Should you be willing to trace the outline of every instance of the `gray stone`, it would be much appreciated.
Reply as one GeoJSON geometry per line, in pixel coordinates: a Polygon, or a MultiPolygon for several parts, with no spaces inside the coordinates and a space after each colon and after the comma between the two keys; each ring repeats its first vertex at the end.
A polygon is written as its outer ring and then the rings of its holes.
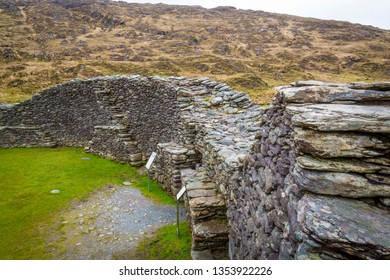
{"type": "Polygon", "coordinates": [[[332,197],[327,197],[308,194],[303,197],[299,202],[298,209],[298,218],[304,232],[321,243],[325,249],[333,248],[342,251],[348,255],[352,255],[359,258],[382,258],[390,256],[390,216],[389,211],[382,210],[371,206],[363,202],[351,199],[332,197]]]}
{"type": "MultiPolygon", "coordinates": [[[[390,91],[390,82],[375,82],[371,83],[357,82],[353,82],[349,84],[350,88],[355,89],[362,89],[379,91],[390,91]]],[[[386,93],[389,94],[388,92],[386,93]]]]}
{"type": "Polygon", "coordinates": [[[207,250],[199,251],[191,250],[191,256],[193,260],[213,260],[213,253],[212,255],[211,250],[207,250]]]}
{"type": "Polygon", "coordinates": [[[190,200],[189,202],[189,206],[194,209],[196,208],[200,208],[219,207],[223,207],[225,206],[225,202],[223,198],[221,197],[214,196],[212,197],[198,197],[190,200]]]}
{"type": "MultiPolygon", "coordinates": [[[[291,86],[296,87],[304,87],[309,86],[314,88],[315,87],[341,87],[339,86],[345,87],[348,85],[346,84],[336,83],[326,82],[311,80],[308,80],[304,81],[296,81],[292,83],[291,82],[291,86]]],[[[285,88],[284,86],[283,88],[285,88]]]]}
{"type": "Polygon", "coordinates": [[[138,161],[142,161],[142,157],[143,157],[142,153],[137,153],[139,154],[135,154],[129,155],[129,157],[130,161],[134,161],[134,162],[138,161]]]}
{"type": "Polygon", "coordinates": [[[206,197],[215,197],[217,194],[217,190],[215,189],[194,189],[196,190],[191,190],[187,191],[187,194],[189,198],[206,197]]]}
{"type": "Polygon", "coordinates": [[[390,207],[390,198],[380,198],[380,202],[389,207],[390,207]]]}
{"type": "Polygon", "coordinates": [[[320,86],[315,86],[292,88],[285,88],[280,91],[284,98],[286,102],[291,103],[330,103],[338,101],[350,101],[354,102],[373,101],[381,100],[386,101],[390,101],[390,92],[383,91],[369,90],[356,90],[349,88],[345,85],[346,86],[335,87],[331,87],[322,85],[320,86]]]}
{"type": "Polygon", "coordinates": [[[362,176],[348,173],[330,172],[322,172],[302,169],[296,165],[293,172],[293,176],[298,185],[305,190],[315,193],[320,194],[340,196],[355,198],[372,197],[390,197],[390,185],[385,184],[371,183],[369,180],[362,176]]]}
{"type": "Polygon", "coordinates": [[[234,99],[233,100],[234,103],[240,103],[246,101],[250,100],[249,99],[247,96],[244,96],[234,99]]]}
{"type": "Polygon", "coordinates": [[[227,107],[225,110],[225,113],[230,114],[234,114],[238,112],[238,108],[231,107],[227,107]]]}
{"type": "Polygon", "coordinates": [[[216,106],[222,103],[223,102],[223,98],[221,97],[215,97],[213,98],[212,98],[210,102],[212,106],[216,106]]]}
{"type": "Polygon", "coordinates": [[[198,224],[194,226],[193,231],[194,235],[201,238],[205,238],[209,239],[210,238],[227,237],[227,225],[226,220],[217,219],[213,220],[212,220],[198,224]]]}
{"type": "Polygon", "coordinates": [[[288,113],[292,115],[292,123],[297,126],[323,131],[358,131],[365,132],[390,133],[390,112],[389,107],[385,106],[373,105],[369,106],[357,105],[327,104],[318,104],[314,105],[287,105],[286,109],[288,113]]]}
{"type": "Polygon", "coordinates": [[[388,149],[390,149],[390,143],[386,140],[373,135],[367,135],[351,133],[340,133],[332,132],[328,133],[309,130],[296,129],[294,135],[294,140],[297,144],[298,150],[302,152],[311,154],[315,156],[328,158],[337,157],[350,157],[359,158],[380,156],[385,154],[388,149]]]}
{"type": "Polygon", "coordinates": [[[307,169],[321,171],[345,172],[368,173],[374,173],[381,170],[383,168],[380,166],[352,159],[332,159],[332,160],[316,158],[307,156],[301,156],[296,159],[297,164],[302,168],[307,169]]]}

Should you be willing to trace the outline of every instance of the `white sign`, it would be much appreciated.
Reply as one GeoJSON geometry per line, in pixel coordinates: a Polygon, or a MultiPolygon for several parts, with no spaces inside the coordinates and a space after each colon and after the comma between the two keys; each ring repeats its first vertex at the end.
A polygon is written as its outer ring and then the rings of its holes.
{"type": "Polygon", "coordinates": [[[182,197],[186,190],[185,186],[183,186],[179,192],[177,194],[177,200],[178,200],[182,197]]]}
{"type": "Polygon", "coordinates": [[[157,153],[153,152],[152,153],[146,165],[146,168],[149,170],[154,160],[155,160],[156,154],[157,153]]]}

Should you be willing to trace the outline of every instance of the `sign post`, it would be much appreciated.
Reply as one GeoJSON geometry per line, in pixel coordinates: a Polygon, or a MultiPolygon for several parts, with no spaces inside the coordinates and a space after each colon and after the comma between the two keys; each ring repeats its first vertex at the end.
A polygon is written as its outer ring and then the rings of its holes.
{"type": "Polygon", "coordinates": [[[145,166],[147,170],[148,180],[148,192],[150,192],[150,177],[149,172],[150,168],[154,161],[156,156],[156,153],[154,152],[153,151],[148,161],[145,166]]]}
{"type": "Polygon", "coordinates": [[[180,230],[179,228],[180,216],[179,201],[182,196],[183,196],[186,191],[186,190],[185,186],[183,186],[176,196],[177,200],[176,202],[177,206],[177,219],[176,223],[177,227],[177,234],[179,238],[180,236],[180,230]]]}

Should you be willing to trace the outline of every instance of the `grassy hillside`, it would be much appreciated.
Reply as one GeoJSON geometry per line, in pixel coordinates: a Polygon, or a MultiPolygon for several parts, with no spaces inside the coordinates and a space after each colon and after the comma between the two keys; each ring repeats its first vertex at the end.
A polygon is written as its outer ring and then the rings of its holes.
{"type": "Polygon", "coordinates": [[[249,10],[239,10],[229,7],[206,9],[196,6],[182,6],[138,4],[100,0],[0,0],[0,102],[7,103],[23,100],[41,89],[75,78],[120,74],[208,76],[217,80],[224,81],[235,89],[248,92],[259,103],[270,102],[274,86],[287,84],[295,80],[313,79],[333,81],[369,81],[390,80],[390,31],[346,22],[321,20],[249,10]]]}

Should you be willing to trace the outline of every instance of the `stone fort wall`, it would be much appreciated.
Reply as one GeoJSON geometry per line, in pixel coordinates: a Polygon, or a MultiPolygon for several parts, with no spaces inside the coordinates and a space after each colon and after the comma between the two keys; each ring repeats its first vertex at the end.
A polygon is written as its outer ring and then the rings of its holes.
{"type": "Polygon", "coordinates": [[[390,201],[389,161],[390,149],[390,83],[366,84],[362,83],[340,84],[313,82],[296,82],[290,87],[277,88],[277,94],[271,106],[263,116],[260,123],[261,131],[256,137],[257,141],[244,161],[243,178],[231,186],[228,215],[230,234],[230,250],[231,258],[238,259],[389,259],[390,201]]]}
{"type": "Polygon", "coordinates": [[[33,147],[78,146],[107,158],[137,166],[142,165],[153,150],[158,152],[151,174],[169,194],[175,195],[182,186],[186,187],[185,201],[188,221],[192,232],[192,255],[194,259],[338,259],[364,258],[388,259],[390,255],[390,184],[389,179],[390,83],[366,83],[337,84],[314,82],[296,82],[292,86],[278,88],[274,101],[268,109],[255,105],[246,94],[234,91],[225,84],[212,81],[207,78],[114,76],[72,81],[46,90],[19,104],[0,105],[0,147],[33,147]]]}

